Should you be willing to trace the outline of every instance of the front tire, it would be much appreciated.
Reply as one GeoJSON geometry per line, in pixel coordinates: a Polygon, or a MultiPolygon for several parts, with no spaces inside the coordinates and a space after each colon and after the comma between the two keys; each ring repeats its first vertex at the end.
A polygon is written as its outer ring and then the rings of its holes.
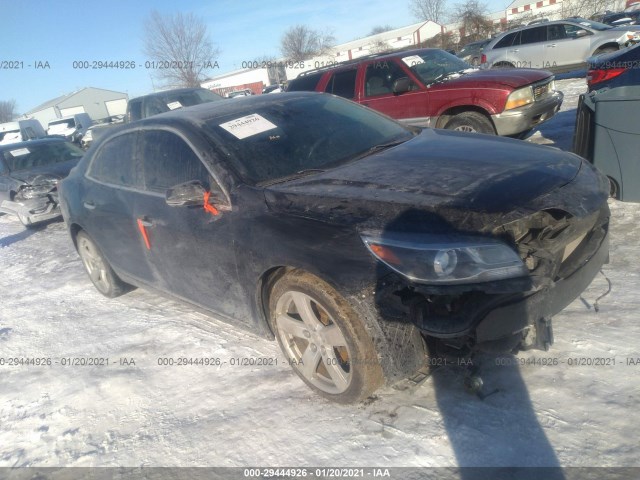
{"type": "Polygon", "coordinates": [[[445,126],[445,129],[453,130],[471,133],[479,133],[495,135],[496,132],[492,123],[486,116],[478,112],[470,111],[468,112],[464,112],[454,116],[445,126]]]}
{"type": "Polygon", "coordinates": [[[113,270],[96,244],[84,231],[80,231],[77,235],[76,240],[77,249],[86,270],[92,282],[98,291],[108,298],[113,298],[121,295],[129,290],[129,286],[120,279],[113,270]]]}
{"type": "Polygon", "coordinates": [[[374,345],[362,321],[341,295],[325,282],[312,275],[302,271],[292,271],[278,280],[271,291],[269,301],[269,319],[278,342],[289,363],[301,379],[315,391],[326,398],[339,403],[353,403],[363,400],[383,383],[384,377],[374,345]]]}

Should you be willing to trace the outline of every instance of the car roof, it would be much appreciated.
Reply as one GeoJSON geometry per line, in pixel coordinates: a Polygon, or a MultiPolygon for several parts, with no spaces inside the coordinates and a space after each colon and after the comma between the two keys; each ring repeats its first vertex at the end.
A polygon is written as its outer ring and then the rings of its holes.
{"type": "Polygon", "coordinates": [[[144,126],[155,126],[188,125],[197,127],[203,123],[220,118],[235,115],[239,118],[254,113],[256,109],[267,105],[275,104],[283,106],[298,99],[317,97],[328,94],[313,92],[288,92],[284,95],[253,95],[244,97],[231,102],[210,102],[182,108],[149,117],[126,124],[120,131],[128,131],[144,126]]]}
{"type": "Polygon", "coordinates": [[[389,52],[367,55],[342,62],[321,67],[303,72],[290,82],[294,82],[299,78],[304,78],[304,76],[326,71],[330,71],[341,68],[351,66],[355,66],[364,61],[377,60],[382,60],[413,55],[427,51],[441,50],[443,49],[431,48],[417,48],[419,49],[399,50],[393,52],[389,52]]]}
{"type": "Polygon", "coordinates": [[[503,32],[490,40],[497,41],[501,39],[505,36],[512,33],[525,30],[534,28],[545,27],[551,25],[570,23],[578,26],[585,27],[585,25],[582,25],[579,20],[573,19],[561,19],[563,20],[558,20],[527,25],[511,29],[503,32]]]}
{"type": "Polygon", "coordinates": [[[4,151],[36,146],[44,144],[58,143],[60,142],[65,143],[69,143],[64,138],[58,137],[46,137],[48,138],[43,138],[13,143],[2,145],[0,145],[0,150],[4,151]]]}
{"type": "Polygon", "coordinates": [[[136,100],[145,97],[163,97],[167,95],[177,94],[203,90],[208,90],[201,87],[189,87],[185,88],[173,89],[165,90],[161,91],[139,96],[130,100],[136,100]]]}

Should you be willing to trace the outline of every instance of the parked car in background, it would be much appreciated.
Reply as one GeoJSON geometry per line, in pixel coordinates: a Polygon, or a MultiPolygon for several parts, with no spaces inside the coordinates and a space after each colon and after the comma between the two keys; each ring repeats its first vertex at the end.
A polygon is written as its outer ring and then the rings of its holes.
{"type": "Polygon", "coordinates": [[[570,19],[523,27],[503,33],[495,38],[483,48],[482,68],[541,68],[557,72],[585,67],[588,57],[617,51],[620,47],[617,41],[627,29],[638,30],[639,26],[621,27],[614,27],[597,22],[580,18],[570,19]]]}
{"type": "Polygon", "coordinates": [[[15,121],[0,124],[0,145],[32,140],[45,137],[46,133],[40,122],[36,119],[23,119],[15,121]]]}
{"type": "Polygon", "coordinates": [[[57,188],[58,182],[67,175],[80,159],[84,152],[73,144],[60,138],[46,138],[0,146],[0,212],[16,215],[25,227],[30,227],[37,223],[60,216],[57,188]]]}
{"type": "Polygon", "coordinates": [[[216,317],[278,341],[289,365],[311,389],[332,400],[345,403],[363,400],[381,384],[410,375],[424,364],[424,339],[455,352],[509,352],[519,348],[548,348],[552,342],[551,316],[563,309],[591,282],[608,256],[608,184],[605,176],[574,154],[514,140],[433,129],[409,128],[371,110],[332,95],[298,92],[204,105],[147,118],[99,141],[61,184],[62,211],[73,242],[95,287],[108,298],[122,294],[132,285],[149,287],[215,313],[216,317]]]}
{"type": "Polygon", "coordinates": [[[640,18],[640,10],[636,10],[629,12],[622,12],[610,13],[604,16],[601,21],[606,24],[614,26],[627,25],[638,25],[640,18]]]}
{"type": "Polygon", "coordinates": [[[227,93],[227,98],[239,98],[247,96],[251,96],[253,94],[251,90],[249,89],[244,89],[240,90],[234,91],[227,93]]]}
{"type": "Polygon", "coordinates": [[[221,96],[207,89],[201,88],[183,88],[158,92],[134,98],[128,101],[127,108],[126,119],[130,122],[142,119],[154,115],[185,107],[222,100],[221,96]]]}
{"type": "Polygon", "coordinates": [[[262,94],[275,93],[279,93],[283,91],[282,86],[279,84],[275,84],[273,85],[265,86],[262,91],[262,94]]]}
{"type": "Polygon", "coordinates": [[[330,93],[349,99],[412,125],[500,135],[522,135],[553,116],[559,110],[563,97],[562,93],[555,90],[554,78],[549,72],[532,70],[512,71],[479,71],[455,56],[438,49],[421,49],[367,57],[303,73],[289,83],[287,92],[307,90],[330,93]]]}
{"type": "Polygon", "coordinates": [[[640,43],[638,45],[605,55],[590,58],[588,63],[587,80],[588,89],[589,91],[635,85],[640,85],[640,43]]]}
{"type": "Polygon", "coordinates": [[[93,123],[91,117],[86,113],[80,113],[50,121],[48,124],[47,133],[49,135],[58,135],[73,143],[80,144],[83,136],[93,123]]]}
{"type": "Polygon", "coordinates": [[[484,39],[484,40],[473,42],[466,45],[459,51],[456,55],[464,61],[475,67],[480,65],[482,57],[482,53],[483,49],[492,39],[484,39]]]}

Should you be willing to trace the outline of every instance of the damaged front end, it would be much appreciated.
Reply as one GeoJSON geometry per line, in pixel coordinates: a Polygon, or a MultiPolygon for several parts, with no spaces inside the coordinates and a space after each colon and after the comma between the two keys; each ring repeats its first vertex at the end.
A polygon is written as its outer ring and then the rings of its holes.
{"type": "MultiPolygon", "coordinates": [[[[441,282],[423,278],[394,267],[393,262],[397,262],[398,248],[385,251],[383,243],[367,245],[374,255],[397,271],[380,278],[376,290],[376,305],[383,318],[391,321],[410,322],[416,325],[424,335],[440,339],[439,343],[459,352],[479,351],[502,353],[520,349],[548,349],[553,342],[552,318],[576,298],[591,282],[608,258],[608,234],[609,214],[604,183],[595,172],[589,171],[584,174],[590,182],[580,178],[536,203],[543,208],[484,232],[492,242],[510,250],[517,261],[498,251],[486,263],[494,263],[493,273],[477,277],[475,281],[455,281],[441,282]]],[[[448,250],[441,248],[437,254],[421,258],[421,262],[431,263],[431,271],[437,274],[460,266],[451,264],[457,250],[449,244],[448,250]]]]}
{"type": "Polygon", "coordinates": [[[0,212],[16,215],[25,226],[55,218],[61,215],[58,198],[57,185],[60,180],[59,177],[51,175],[37,175],[33,177],[25,180],[11,200],[5,200],[0,203],[0,212]]]}

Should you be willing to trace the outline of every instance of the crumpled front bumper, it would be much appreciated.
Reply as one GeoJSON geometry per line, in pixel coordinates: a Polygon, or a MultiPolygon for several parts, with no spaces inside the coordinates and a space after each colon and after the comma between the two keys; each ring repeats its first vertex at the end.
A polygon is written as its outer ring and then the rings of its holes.
{"type": "Polygon", "coordinates": [[[553,117],[559,110],[563,101],[563,92],[556,91],[542,100],[530,104],[523,107],[503,111],[502,113],[491,116],[498,135],[502,136],[515,135],[529,130],[553,117]]]}
{"type": "Polygon", "coordinates": [[[37,198],[21,201],[13,201],[5,200],[0,203],[0,212],[14,215],[19,217],[24,224],[32,224],[56,218],[62,214],[57,199],[52,199],[50,195],[46,197],[37,198]]]}

